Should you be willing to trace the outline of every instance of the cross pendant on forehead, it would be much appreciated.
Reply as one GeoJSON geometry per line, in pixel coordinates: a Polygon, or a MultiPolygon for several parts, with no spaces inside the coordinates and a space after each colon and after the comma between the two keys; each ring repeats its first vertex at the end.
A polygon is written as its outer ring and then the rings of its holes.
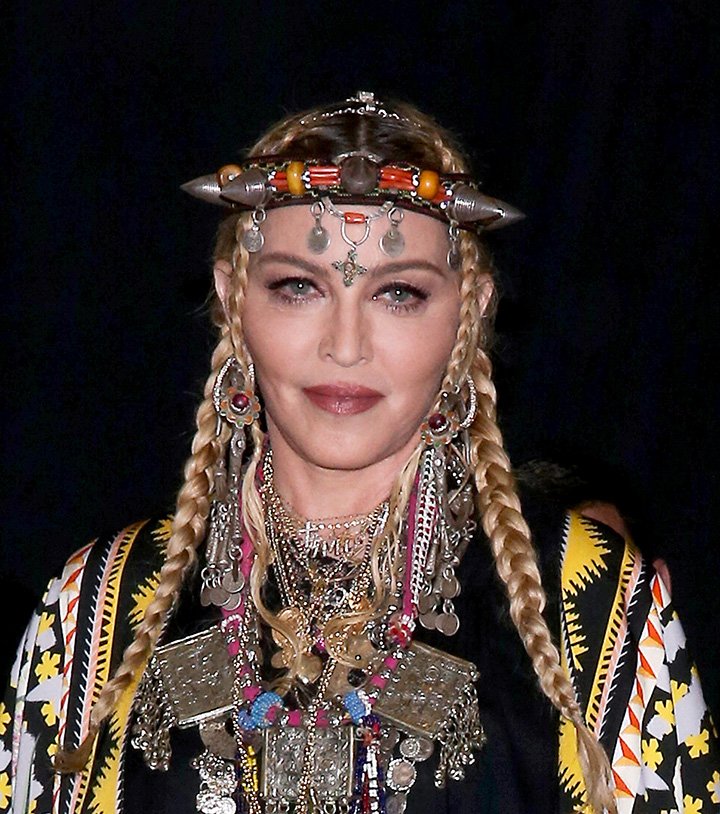
{"type": "Polygon", "coordinates": [[[367,273],[367,268],[363,266],[358,262],[356,249],[354,248],[349,251],[346,259],[333,262],[332,265],[335,269],[342,272],[343,276],[343,282],[345,286],[351,286],[354,282],[357,276],[367,273]]]}

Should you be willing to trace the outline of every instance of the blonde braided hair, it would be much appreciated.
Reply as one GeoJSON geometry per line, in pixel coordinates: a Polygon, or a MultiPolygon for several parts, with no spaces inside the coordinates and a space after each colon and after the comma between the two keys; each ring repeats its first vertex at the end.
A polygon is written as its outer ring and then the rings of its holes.
{"type": "Polygon", "coordinates": [[[187,573],[195,565],[197,548],[204,540],[214,468],[221,451],[222,438],[216,437],[216,416],[212,401],[212,388],[218,372],[231,348],[228,333],[224,332],[212,355],[212,371],[205,384],[203,400],[197,412],[197,429],[192,444],[192,453],[184,468],[184,483],[178,495],[177,507],[157,588],[131,643],[124,652],[122,661],[112,677],[103,687],[91,711],[88,733],[77,749],[62,748],[56,753],[54,763],[56,770],[63,772],[74,772],[82,770],[89,756],[96,735],[102,723],[112,712],[152,652],[160,635],[169,611],[173,605],[187,573]]]}
{"type": "MultiPolygon", "coordinates": [[[[561,666],[559,654],[542,613],[546,602],[536,555],[522,511],[510,463],[496,419],[496,397],[490,361],[483,347],[486,341],[482,326],[492,320],[492,306],[480,312],[479,293],[483,286],[491,285],[491,264],[478,240],[464,232],[459,240],[462,260],[458,332],[443,384],[444,389],[462,383],[471,375],[478,392],[478,411],[470,431],[470,455],[477,492],[477,507],[495,559],[497,571],[508,592],[510,615],[529,656],[543,693],[577,732],[579,758],[586,784],[588,801],[595,811],[616,812],[607,755],[585,724],[571,683],[561,666]]],[[[195,551],[204,539],[215,463],[224,454],[229,432],[216,436],[211,387],[222,364],[233,353],[247,369],[247,352],[243,341],[241,317],[247,284],[248,255],[239,238],[249,222],[247,216],[232,216],[220,228],[215,258],[232,259],[233,271],[226,315],[215,306],[215,320],[222,333],[212,357],[212,368],[197,415],[197,430],[185,471],[185,482],[179,493],[176,514],[157,591],[113,678],[105,685],[93,709],[89,735],[77,750],[61,750],[56,757],[56,767],[62,771],[79,771],[86,761],[96,732],[152,652],[184,578],[195,562],[195,551]]],[[[369,149],[368,139],[372,140],[373,117],[339,117],[303,124],[308,112],[290,117],[269,131],[255,146],[251,153],[281,155],[291,147],[295,154],[325,158],[352,149],[369,149]]],[[[385,142],[369,151],[449,172],[466,172],[466,163],[451,137],[431,119],[408,105],[396,104],[398,113],[418,127],[400,127],[392,120],[383,122],[385,142]]],[[[300,652],[295,631],[265,608],[260,593],[272,556],[265,532],[263,505],[255,485],[255,473],[262,454],[264,435],[256,423],[252,428],[254,450],[242,484],[244,522],[254,542],[256,555],[251,576],[251,594],[262,616],[300,652]]],[[[397,541],[420,456],[418,448],[401,472],[392,490],[386,533],[397,541]]],[[[372,559],[376,592],[381,592],[378,540],[372,559]]],[[[356,624],[362,613],[343,618],[341,624],[356,624]]]]}
{"type": "Polygon", "coordinates": [[[490,266],[477,241],[465,234],[461,236],[462,255],[461,315],[456,344],[448,364],[447,385],[464,381],[468,375],[472,377],[478,396],[477,414],[470,428],[470,460],[474,470],[478,512],[493,553],[498,574],[505,586],[509,600],[511,618],[521,638],[543,692],[560,714],[573,725],[577,734],[578,755],[586,786],[588,801],[596,812],[616,812],[616,806],[612,790],[610,765],[606,753],[586,725],[571,682],[561,665],[560,656],[542,612],[546,604],[536,552],[532,544],[530,530],[524,518],[511,465],[496,418],[496,391],[493,383],[491,361],[482,346],[477,293],[490,266]]]}

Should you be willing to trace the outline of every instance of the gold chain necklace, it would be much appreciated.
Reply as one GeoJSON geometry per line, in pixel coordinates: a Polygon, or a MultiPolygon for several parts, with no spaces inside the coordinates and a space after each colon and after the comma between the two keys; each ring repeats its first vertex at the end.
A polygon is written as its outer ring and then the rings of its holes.
{"type": "MultiPolygon", "coordinates": [[[[267,453],[263,467],[262,495],[265,504],[266,528],[273,557],[273,564],[284,609],[279,614],[297,628],[298,634],[308,652],[323,638],[323,633],[331,620],[368,607],[368,593],[372,579],[371,560],[374,540],[384,527],[387,514],[387,502],[382,503],[369,514],[321,520],[305,520],[288,508],[274,487],[271,452],[267,453]],[[332,536],[322,538],[325,546],[320,546],[311,534],[328,533],[332,536]],[[349,550],[353,556],[337,558],[331,554],[349,550]],[[344,536],[341,543],[337,543],[336,531],[344,536]]],[[[333,637],[334,644],[346,649],[349,630],[338,639],[333,637]]],[[[353,631],[353,640],[361,631],[353,631]]]]}

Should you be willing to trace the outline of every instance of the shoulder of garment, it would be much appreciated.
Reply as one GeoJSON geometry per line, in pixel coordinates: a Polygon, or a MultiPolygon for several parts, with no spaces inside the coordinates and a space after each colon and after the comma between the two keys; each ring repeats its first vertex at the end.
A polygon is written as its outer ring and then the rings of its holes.
{"type": "MultiPolygon", "coordinates": [[[[114,533],[102,535],[73,553],[58,576],[51,580],[24,633],[0,711],[0,811],[16,812],[62,810],[80,812],[94,806],[96,810],[113,811],[99,785],[88,784],[88,773],[62,777],[53,772],[52,757],[59,745],[76,746],[87,732],[89,711],[100,689],[112,675],[155,593],[172,525],[171,516],[136,522],[114,533]]],[[[120,746],[136,683],[131,684],[96,743],[89,765],[103,764],[107,769],[105,787],[112,786],[113,771],[119,775],[120,746]]]]}

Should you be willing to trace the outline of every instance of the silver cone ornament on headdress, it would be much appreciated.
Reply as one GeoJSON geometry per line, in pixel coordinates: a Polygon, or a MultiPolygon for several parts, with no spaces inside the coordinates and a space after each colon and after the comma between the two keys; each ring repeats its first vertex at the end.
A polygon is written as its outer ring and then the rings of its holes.
{"type": "Polygon", "coordinates": [[[293,162],[261,157],[248,159],[242,166],[230,165],[211,175],[201,176],[182,185],[183,191],[206,202],[221,206],[251,210],[259,207],[270,209],[276,206],[311,203],[324,197],[329,197],[339,203],[363,203],[373,205],[389,200],[397,206],[456,222],[460,228],[480,227],[486,230],[498,229],[524,219],[524,214],[512,205],[483,193],[464,176],[447,176],[407,165],[377,163],[363,155],[343,156],[338,164],[315,161],[293,162]],[[293,193],[284,185],[275,182],[285,180],[288,164],[303,163],[303,188],[293,193]],[[421,175],[437,175],[437,191],[430,197],[425,197],[417,189],[421,175]],[[387,175],[402,173],[407,179],[400,177],[395,189],[383,178],[384,169],[387,175]]]}

